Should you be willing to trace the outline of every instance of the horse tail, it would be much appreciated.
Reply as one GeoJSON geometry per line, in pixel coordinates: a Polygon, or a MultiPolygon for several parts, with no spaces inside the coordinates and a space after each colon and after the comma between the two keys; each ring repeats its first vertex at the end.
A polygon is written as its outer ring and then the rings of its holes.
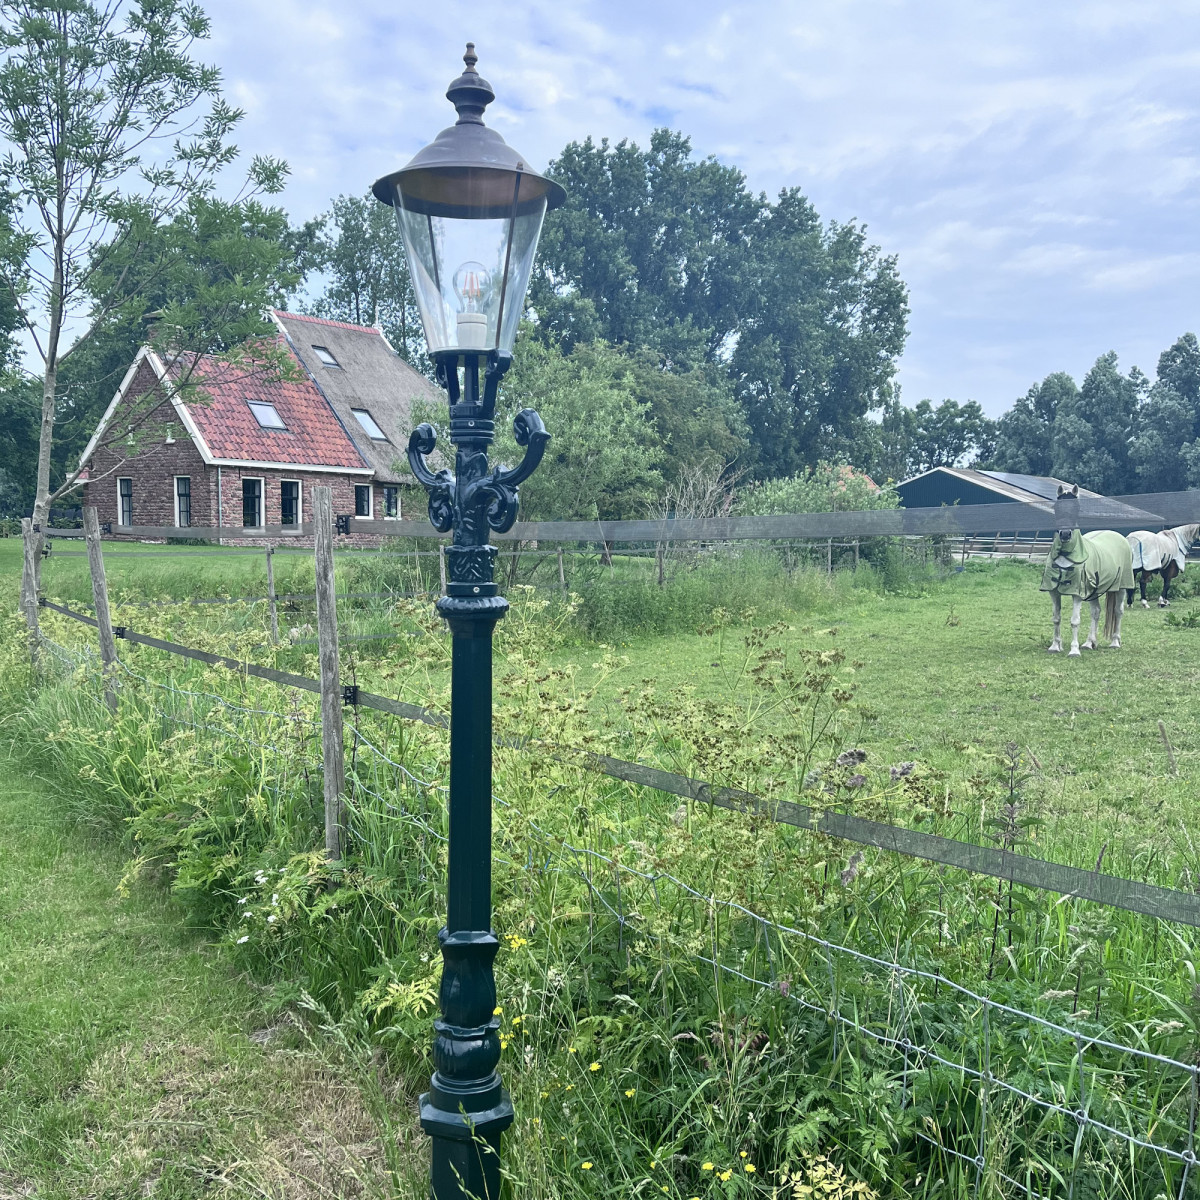
{"type": "Polygon", "coordinates": [[[1122,596],[1120,591],[1111,591],[1106,594],[1104,637],[1110,641],[1117,635],[1122,596]]]}

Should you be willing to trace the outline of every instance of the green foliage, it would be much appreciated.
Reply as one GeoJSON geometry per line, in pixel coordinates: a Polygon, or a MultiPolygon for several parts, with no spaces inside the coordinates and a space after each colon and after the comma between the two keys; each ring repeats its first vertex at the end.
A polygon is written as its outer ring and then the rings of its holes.
{"type": "Polygon", "coordinates": [[[541,330],[569,347],[599,338],[637,350],[648,347],[669,371],[685,373],[707,363],[730,379],[752,436],[755,470],[764,475],[792,472],[842,448],[858,420],[881,402],[906,336],[907,297],[893,258],[882,255],[856,223],[823,225],[808,200],[795,190],[783,191],[775,204],[750,193],[740,172],[711,159],[695,160],[686,136],[657,129],[646,151],[627,141],[570,143],[549,169],[568,189],[568,203],[548,217],[531,297],[541,330]]]}
{"type": "Polygon", "coordinates": [[[397,352],[408,362],[428,372],[422,328],[398,226],[392,209],[368,193],[364,196],[338,196],[321,220],[323,234],[316,248],[316,259],[327,280],[323,293],[310,305],[315,315],[361,325],[379,324],[397,352]]]}
{"type": "Polygon", "coordinates": [[[650,404],[637,396],[629,359],[602,342],[579,345],[568,355],[531,337],[526,339],[502,388],[497,459],[518,462],[522,452],[511,437],[511,419],[521,408],[536,408],[553,436],[540,469],[521,488],[521,512],[526,519],[615,519],[641,513],[661,489],[662,442],[650,417],[650,404]]]}
{"type": "Polygon", "coordinates": [[[1194,334],[1187,332],[1160,356],[1153,386],[1135,366],[1125,377],[1119,374],[1115,352],[1099,356],[1080,389],[1066,373],[1055,373],[1030,389],[997,423],[997,441],[989,465],[997,469],[1062,478],[1106,494],[1180,490],[1200,483],[1200,347],[1194,334]]]}
{"type": "MultiPolygon", "coordinates": [[[[216,176],[237,157],[229,137],[243,115],[221,99],[219,71],[192,58],[195,43],[209,36],[208,20],[196,5],[172,0],[127,5],[76,0],[23,0],[0,13],[0,132],[14,149],[3,162],[3,181],[10,200],[7,222],[0,231],[0,275],[32,337],[43,367],[35,513],[43,521],[53,500],[50,478],[54,423],[59,414],[58,376],[63,363],[98,333],[149,309],[141,290],[155,251],[173,236],[155,236],[200,197],[210,197],[216,176]]],[[[256,158],[249,167],[245,188],[234,207],[256,193],[281,191],[288,168],[276,159],[256,158]]],[[[255,298],[262,307],[270,291],[247,297],[246,282],[226,274],[221,280],[221,305],[238,295],[237,316],[216,341],[242,333],[255,298]]],[[[197,298],[190,291],[180,308],[169,310],[179,333],[197,327],[182,318],[197,298]]],[[[185,236],[172,259],[184,271],[195,242],[185,236]]],[[[211,348],[211,311],[203,325],[206,349],[211,348]]],[[[77,476],[72,470],[57,490],[72,486],[77,476]]]]}
{"type": "Polygon", "coordinates": [[[898,506],[898,496],[891,488],[879,486],[867,475],[844,463],[821,462],[790,477],[772,479],[753,485],[737,497],[736,509],[740,514],[753,515],[891,509],[898,506]]]}

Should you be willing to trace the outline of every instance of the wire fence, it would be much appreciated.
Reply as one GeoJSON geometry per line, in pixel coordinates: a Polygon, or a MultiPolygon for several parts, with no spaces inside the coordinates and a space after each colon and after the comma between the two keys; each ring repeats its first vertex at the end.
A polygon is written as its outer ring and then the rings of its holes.
{"type": "MultiPolygon", "coordinates": [[[[1153,1030],[1135,1030],[1132,1045],[957,983],[930,966],[865,953],[725,897],[706,893],[678,875],[555,835],[498,795],[495,861],[505,869],[498,886],[523,887],[531,878],[563,876],[583,886],[590,941],[627,965],[642,959],[651,973],[669,960],[689,960],[696,970],[692,983],[730,1005],[746,999],[788,1009],[802,1022],[815,1051],[823,1052],[830,1084],[860,1087],[863,1071],[881,1079],[874,1119],[895,1131],[893,1153],[913,1154],[920,1143],[926,1169],[968,1179],[970,1195],[1036,1199],[1122,1196],[1182,1200],[1197,1197],[1196,1134],[1200,1065],[1152,1050],[1153,1030]]],[[[447,840],[444,785],[420,777],[356,725],[352,733],[348,820],[351,846],[379,853],[379,829],[386,828],[390,853],[418,855],[423,875],[436,868],[433,848],[447,840]]],[[[164,725],[240,740],[279,757],[302,755],[316,768],[321,752],[317,722],[300,709],[285,713],[156,680],[122,664],[121,675],[164,725]]],[[[40,635],[47,661],[88,688],[101,716],[99,659],[40,635]]]]}

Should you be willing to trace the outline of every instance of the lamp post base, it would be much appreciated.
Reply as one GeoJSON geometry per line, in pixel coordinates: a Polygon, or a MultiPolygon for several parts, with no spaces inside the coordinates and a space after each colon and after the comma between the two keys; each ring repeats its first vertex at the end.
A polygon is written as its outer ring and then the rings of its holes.
{"type": "Polygon", "coordinates": [[[431,1200],[498,1200],[501,1184],[500,1155],[500,1134],[512,1124],[514,1113],[507,1091],[501,1087],[498,1103],[489,1110],[469,1114],[448,1112],[434,1106],[432,1093],[424,1093],[419,1100],[420,1124],[432,1139],[431,1200]]]}

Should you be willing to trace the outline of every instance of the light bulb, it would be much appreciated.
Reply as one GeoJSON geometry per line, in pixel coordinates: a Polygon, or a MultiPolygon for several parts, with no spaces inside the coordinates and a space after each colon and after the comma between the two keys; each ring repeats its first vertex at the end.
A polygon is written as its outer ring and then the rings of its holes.
{"type": "Polygon", "coordinates": [[[452,279],[453,288],[459,303],[459,311],[457,315],[457,345],[463,349],[484,349],[488,342],[488,317],[483,310],[491,288],[491,273],[481,264],[471,259],[457,268],[452,279]]]}
{"type": "Polygon", "coordinates": [[[453,286],[455,294],[459,301],[459,311],[465,313],[480,313],[486,294],[491,290],[491,274],[480,262],[468,261],[458,267],[453,276],[453,286]]]}

